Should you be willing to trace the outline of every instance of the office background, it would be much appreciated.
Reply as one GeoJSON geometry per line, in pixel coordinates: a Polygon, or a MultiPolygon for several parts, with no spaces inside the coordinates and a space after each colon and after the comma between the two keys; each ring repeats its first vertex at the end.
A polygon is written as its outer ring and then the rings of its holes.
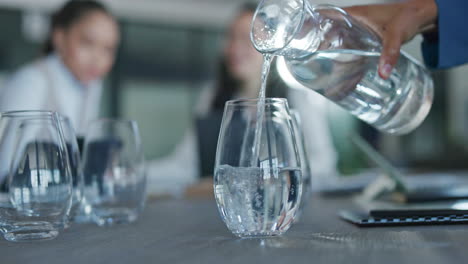
{"type": "MultiPolygon", "coordinates": [[[[103,0],[116,15],[121,26],[122,40],[114,68],[107,79],[102,111],[105,116],[135,119],[139,123],[147,159],[155,159],[168,155],[192,123],[193,109],[201,90],[214,79],[223,43],[223,37],[227,26],[244,1],[226,0],[103,0]]],[[[408,135],[402,137],[379,135],[378,148],[397,165],[421,168],[450,169],[468,169],[468,65],[454,69],[434,72],[435,88],[435,100],[430,114],[420,128],[408,135]]],[[[38,57],[47,31],[49,13],[64,2],[57,0],[0,0],[0,77],[0,85],[17,67],[38,57]]],[[[340,153],[341,167],[361,166],[362,161],[344,162],[355,156],[356,150],[351,147],[340,129],[345,126],[362,131],[360,122],[332,107],[330,122],[336,146],[340,153]]],[[[417,38],[404,47],[411,55],[421,60],[419,46],[421,39],[417,38]]],[[[333,3],[342,6],[374,2],[375,1],[314,1],[333,3]]]]}

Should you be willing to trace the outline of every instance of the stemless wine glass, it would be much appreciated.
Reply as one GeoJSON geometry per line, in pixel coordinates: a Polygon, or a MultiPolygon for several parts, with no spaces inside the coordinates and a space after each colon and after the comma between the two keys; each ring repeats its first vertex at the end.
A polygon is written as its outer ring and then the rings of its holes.
{"type": "Polygon", "coordinates": [[[85,141],[83,161],[83,170],[85,181],[84,194],[85,192],[84,205],[89,208],[90,218],[100,226],[111,225],[118,223],[127,223],[135,221],[143,208],[146,196],[146,177],[144,167],[144,158],[137,125],[134,121],[111,119],[102,119],[91,123],[85,137],[85,141]]]}
{"type": "Polygon", "coordinates": [[[7,175],[3,175],[4,183],[0,197],[0,224],[5,239],[12,241],[25,241],[51,239],[56,237],[61,229],[67,224],[72,198],[72,180],[68,154],[58,114],[53,112],[45,111],[14,111],[1,114],[0,123],[1,139],[0,144],[2,164],[9,164],[9,170],[7,175]]]}
{"type": "Polygon", "coordinates": [[[214,185],[216,201],[222,218],[231,232],[240,237],[257,237],[279,235],[288,230],[294,219],[301,197],[302,190],[301,167],[293,126],[286,99],[267,98],[264,103],[264,111],[258,111],[260,100],[233,100],[226,103],[218,142],[215,167],[214,185]],[[254,163],[250,153],[254,153],[254,163]]]}
{"type": "Polygon", "coordinates": [[[302,196],[298,211],[295,219],[296,223],[300,218],[310,198],[311,194],[311,171],[309,159],[306,148],[304,135],[304,131],[299,113],[296,110],[292,109],[290,111],[292,119],[293,127],[297,141],[297,143],[301,164],[302,188],[302,196]]]}
{"type": "Polygon", "coordinates": [[[60,114],[60,120],[64,138],[66,144],[67,150],[69,157],[70,166],[72,177],[73,190],[72,201],[72,206],[70,212],[70,220],[76,222],[77,218],[80,218],[80,206],[83,195],[84,181],[81,165],[80,156],[80,152],[78,146],[76,134],[72,124],[69,118],[60,114]]]}

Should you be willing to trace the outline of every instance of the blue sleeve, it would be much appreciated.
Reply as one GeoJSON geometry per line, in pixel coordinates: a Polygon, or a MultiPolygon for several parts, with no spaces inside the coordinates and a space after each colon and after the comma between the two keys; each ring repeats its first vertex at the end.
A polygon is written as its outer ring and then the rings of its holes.
{"type": "Polygon", "coordinates": [[[422,44],[422,50],[425,63],[431,68],[445,68],[460,65],[468,62],[468,16],[466,13],[468,10],[468,0],[435,0],[438,8],[438,35],[433,39],[426,37],[422,44]]]}

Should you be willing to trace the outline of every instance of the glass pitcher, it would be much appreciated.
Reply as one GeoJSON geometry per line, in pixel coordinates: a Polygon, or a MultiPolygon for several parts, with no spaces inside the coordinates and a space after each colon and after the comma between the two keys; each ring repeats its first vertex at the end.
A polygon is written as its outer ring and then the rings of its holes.
{"type": "Polygon", "coordinates": [[[263,54],[271,54],[284,57],[278,63],[283,63],[289,74],[282,75],[288,85],[292,82],[299,83],[301,87],[313,90],[331,100],[362,120],[382,131],[397,134],[405,134],[416,128],[426,117],[431,107],[433,96],[433,82],[427,69],[402,51],[398,62],[387,80],[382,79],[378,74],[378,62],[382,45],[379,36],[369,28],[355,20],[343,10],[331,5],[312,5],[306,0],[263,0],[259,5],[253,18],[251,32],[251,40],[256,49],[263,54]]]}

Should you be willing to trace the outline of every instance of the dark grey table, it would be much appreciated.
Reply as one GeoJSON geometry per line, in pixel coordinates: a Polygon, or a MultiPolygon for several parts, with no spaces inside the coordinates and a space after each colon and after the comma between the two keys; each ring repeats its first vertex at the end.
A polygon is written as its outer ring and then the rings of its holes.
{"type": "Polygon", "coordinates": [[[136,224],[102,228],[92,225],[75,225],[61,234],[56,240],[30,243],[12,243],[0,240],[0,264],[22,263],[47,264],[81,263],[85,264],[100,263],[110,264],[125,263],[137,264],[142,263],[270,263],[393,263],[401,264],[454,263],[468,263],[468,226],[461,225],[453,226],[392,227],[361,229],[342,221],[336,217],[336,210],[348,207],[352,204],[348,199],[327,199],[314,197],[303,218],[302,222],[292,227],[284,236],[268,239],[239,239],[231,235],[219,217],[215,202],[211,200],[157,200],[148,203],[144,213],[136,224]]]}

